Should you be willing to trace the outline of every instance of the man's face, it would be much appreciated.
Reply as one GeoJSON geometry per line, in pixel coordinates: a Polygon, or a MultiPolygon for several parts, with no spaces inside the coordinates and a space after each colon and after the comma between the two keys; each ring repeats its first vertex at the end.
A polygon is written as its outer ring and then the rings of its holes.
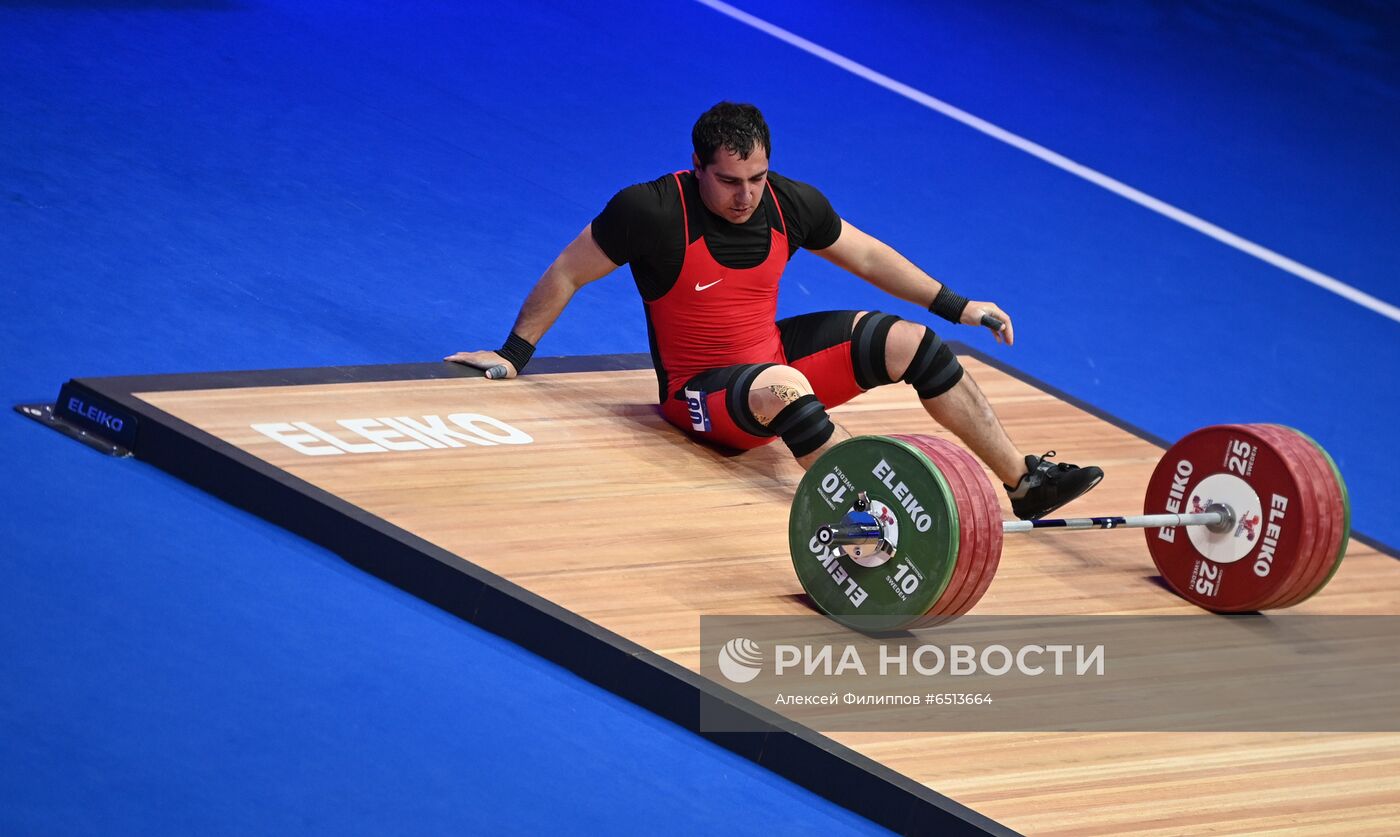
{"type": "Polygon", "coordinates": [[[767,154],[761,146],[755,148],[746,160],[722,146],[715,152],[713,161],[702,168],[696,155],[692,156],[700,194],[705,205],[710,211],[733,224],[742,224],[748,221],[759,205],[765,188],[768,166],[767,154]]]}

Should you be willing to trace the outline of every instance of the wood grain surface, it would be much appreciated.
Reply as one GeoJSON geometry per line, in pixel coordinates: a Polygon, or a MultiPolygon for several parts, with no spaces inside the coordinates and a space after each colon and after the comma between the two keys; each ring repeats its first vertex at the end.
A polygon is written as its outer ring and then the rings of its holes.
{"type": "MultiPolygon", "coordinates": [[[[643,370],[525,376],[508,382],[467,379],[149,393],[142,399],[252,454],[697,672],[700,614],[810,614],[785,542],[788,506],[801,472],[780,443],[734,457],[695,443],[663,422],[656,411],[654,374],[643,370]],[[308,422],[347,441],[365,443],[336,421],[380,417],[446,417],[456,414],[486,415],[529,434],[531,443],[308,456],[251,429],[253,424],[308,422]]],[[[1017,830],[1036,835],[1316,834],[1395,834],[1400,820],[1400,734],[1248,733],[1001,733],[833,733],[829,737],[1017,830]]],[[[1159,584],[1141,532],[1123,531],[1008,537],[997,577],[975,614],[1174,614],[1194,609],[1159,584]]],[[[1013,439],[1027,454],[1058,450],[1060,460],[1103,466],[1106,481],[1060,514],[1139,514],[1147,478],[1162,449],[972,358],[963,361],[995,405],[1013,439]]],[[[1323,592],[1291,611],[1322,614],[1400,614],[1400,563],[1353,541],[1342,568],[1323,592]]],[[[911,389],[901,384],[870,392],[832,413],[851,433],[945,433],[926,416],[911,389]]]]}

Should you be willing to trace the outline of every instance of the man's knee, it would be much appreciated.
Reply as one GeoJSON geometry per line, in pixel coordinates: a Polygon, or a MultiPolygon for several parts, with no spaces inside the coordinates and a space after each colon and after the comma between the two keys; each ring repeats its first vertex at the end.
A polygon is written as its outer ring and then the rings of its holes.
{"type": "Polygon", "coordinates": [[[834,427],[823,405],[815,396],[811,384],[801,372],[790,367],[778,365],[767,368],[756,377],[747,394],[747,402],[754,420],[765,427],[771,435],[780,436],[796,457],[800,457],[812,453],[828,441],[834,432],[834,427]]]}
{"type": "Polygon", "coordinates": [[[784,409],[805,395],[812,395],[814,391],[809,381],[799,370],[788,366],[774,365],[765,369],[756,376],[747,393],[748,404],[756,421],[766,427],[784,409]]]}
{"type": "Polygon", "coordinates": [[[852,360],[858,384],[867,389],[901,380],[914,386],[921,399],[935,398],[955,386],[963,377],[963,369],[956,356],[931,329],[889,314],[874,312],[860,320],[852,332],[852,360]]]}

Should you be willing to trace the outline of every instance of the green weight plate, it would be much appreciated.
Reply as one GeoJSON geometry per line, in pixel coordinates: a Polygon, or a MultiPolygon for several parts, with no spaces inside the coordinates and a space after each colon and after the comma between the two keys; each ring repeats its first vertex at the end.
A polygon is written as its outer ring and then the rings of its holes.
{"type": "Polygon", "coordinates": [[[795,571],[814,605],[837,622],[862,630],[896,630],[919,622],[943,593],[953,575],[958,551],[959,517],[948,481],[927,456],[912,445],[885,436],[863,436],[845,440],[821,456],[803,477],[794,496],[789,521],[789,544],[795,571]],[[858,559],[816,541],[818,527],[839,524],[862,490],[870,497],[872,514],[886,522],[886,537],[892,542],[893,554],[868,554],[858,559]]]}

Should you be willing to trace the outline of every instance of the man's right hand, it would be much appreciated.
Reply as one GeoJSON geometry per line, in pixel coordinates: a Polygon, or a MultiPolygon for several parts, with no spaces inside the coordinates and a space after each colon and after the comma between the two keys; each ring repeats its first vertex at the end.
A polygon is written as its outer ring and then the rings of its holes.
{"type": "Polygon", "coordinates": [[[495,351],[476,351],[472,352],[459,352],[444,358],[444,361],[458,363],[487,371],[485,377],[492,379],[504,379],[515,378],[518,373],[512,364],[495,351]]]}

